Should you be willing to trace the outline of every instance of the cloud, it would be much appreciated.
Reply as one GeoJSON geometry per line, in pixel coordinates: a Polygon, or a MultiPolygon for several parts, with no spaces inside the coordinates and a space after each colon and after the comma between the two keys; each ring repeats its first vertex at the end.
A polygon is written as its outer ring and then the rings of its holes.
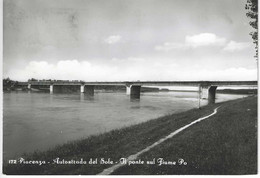
{"type": "Polygon", "coordinates": [[[175,49],[182,49],[195,48],[205,46],[221,46],[225,45],[227,39],[219,37],[216,35],[212,33],[202,33],[197,35],[187,36],[185,38],[185,42],[183,43],[167,42],[162,45],[155,46],[155,50],[160,51],[169,51],[175,49]]]}
{"type": "Polygon", "coordinates": [[[160,46],[161,45],[155,46],[155,50],[160,51],[169,51],[175,49],[186,49],[184,48],[189,47],[184,44],[176,43],[165,42],[167,43],[164,43],[164,44],[160,46]]]}
{"type": "Polygon", "coordinates": [[[113,44],[117,43],[121,40],[121,36],[119,35],[112,35],[114,36],[110,36],[104,40],[106,42],[104,43],[113,44]]]}
{"type": "Polygon", "coordinates": [[[171,61],[164,60],[160,60],[136,58],[131,57],[124,60],[116,59],[124,62],[121,63],[115,62],[97,65],[88,61],[68,60],[62,60],[52,64],[45,61],[30,61],[25,68],[10,70],[5,77],[9,77],[14,80],[25,81],[31,78],[42,79],[50,79],[73,80],[98,81],[118,81],[151,80],[159,81],[168,80],[172,81],[185,80],[257,80],[257,69],[250,69],[238,67],[239,68],[230,68],[219,70],[205,67],[201,69],[193,66],[189,66],[181,67],[171,61]]]}
{"type": "Polygon", "coordinates": [[[234,41],[226,42],[228,41],[224,38],[219,37],[216,35],[212,33],[202,33],[200,34],[191,36],[187,36],[185,37],[185,41],[184,43],[166,42],[162,45],[156,45],[154,49],[158,51],[168,51],[176,49],[180,50],[184,50],[186,49],[203,47],[212,46],[217,46],[222,47],[222,50],[225,51],[231,52],[240,51],[249,48],[251,45],[251,43],[245,42],[238,42],[234,41]]]}
{"type": "Polygon", "coordinates": [[[208,80],[225,81],[232,80],[236,81],[249,80],[257,80],[257,69],[249,69],[241,67],[238,67],[234,68],[229,68],[221,70],[215,70],[205,69],[194,71],[196,70],[191,71],[192,74],[190,75],[185,75],[184,73],[184,77],[186,78],[190,77],[192,81],[193,80],[208,80]]]}
{"type": "Polygon", "coordinates": [[[225,44],[227,39],[219,37],[212,33],[201,33],[201,34],[190,36],[186,36],[185,40],[185,44],[188,46],[194,47],[194,48],[202,46],[206,46],[215,45],[220,46],[225,44]]]}
{"type": "Polygon", "coordinates": [[[29,62],[27,66],[23,69],[18,69],[9,71],[8,76],[13,79],[20,81],[25,81],[31,78],[42,79],[51,79],[72,80],[84,80],[93,81],[100,80],[98,81],[109,80],[113,80],[114,75],[118,74],[116,67],[111,67],[103,65],[95,65],[87,61],[69,60],[60,60],[55,64],[51,64],[45,61],[33,61],[29,62]]]}
{"type": "Polygon", "coordinates": [[[136,57],[129,57],[127,58],[112,58],[112,62],[143,62],[146,60],[144,58],[136,57]]]}
{"type": "Polygon", "coordinates": [[[225,46],[226,47],[222,49],[225,51],[227,51],[231,52],[243,50],[249,48],[251,45],[251,43],[245,42],[239,42],[231,41],[225,46]]]}

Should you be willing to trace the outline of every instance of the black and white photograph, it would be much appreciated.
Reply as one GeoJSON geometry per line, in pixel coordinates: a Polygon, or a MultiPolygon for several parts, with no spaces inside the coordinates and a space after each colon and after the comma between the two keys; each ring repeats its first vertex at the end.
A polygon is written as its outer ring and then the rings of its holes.
{"type": "Polygon", "coordinates": [[[215,175],[258,175],[258,29],[258,0],[2,0],[2,28],[3,32],[2,47],[2,147],[1,156],[2,176],[41,175],[215,175]]]}

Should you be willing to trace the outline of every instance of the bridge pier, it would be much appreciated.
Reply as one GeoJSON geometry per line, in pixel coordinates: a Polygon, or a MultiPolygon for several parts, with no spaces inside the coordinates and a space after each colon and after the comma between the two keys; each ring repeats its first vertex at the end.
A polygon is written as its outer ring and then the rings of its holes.
{"type": "Polygon", "coordinates": [[[82,91],[86,94],[90,96],[94,96],[94,87],[96,86],[92,85],[85,85],[82,87],[81,85],[81,91],[82,91]]]}
{"type": "Polygon", "coordinates": [[[131,96],[129,97],[132,99],[140,99],[141,85],[129,85],[131,86],[126,86],[126,94],[131,96]]]}
{"type": "Polygon", "coordinates": [[[80,88],[80,92],[83,93],[84,93],[84,91],[85,85],[81,85],[80,88]]]}
{"type": "Polygon", "coordinates": [[[200,98],[203,99],[208,99],[208,90],[210,86],[200,86],[200,90],[201,94],[200,92],[200,98]]]}
{"type": "Polygon", "coordinates": [[[53,94],[53,85],[50,85],[50,94],[53,94]]]}
{"type": "Polygon", "coordinates": [[[209,86],[208,95],[208,104],[214,104],[215,103],[215,99],[217,86],[211,86],[210,88],[209,86]]]}
{"type": "Polygon", "coordinates": [[[130,95],[131,91],[131,84],[130,86],[126,86],[126,95],[130,95]]]}
{"type": "Polygon", "coordinates": [[[213,104],[215,103],[215,99],[217,86],[209,86],[205,85],[201,85],[199,86],[200,98],[205,99],[209,100],[208,101],[208,104],[213,104]]]}
{"type": "Polygon", "coordinates": [[[29,82],[27,87],[30,91],[31,89],[31,84],[29,82]]]}

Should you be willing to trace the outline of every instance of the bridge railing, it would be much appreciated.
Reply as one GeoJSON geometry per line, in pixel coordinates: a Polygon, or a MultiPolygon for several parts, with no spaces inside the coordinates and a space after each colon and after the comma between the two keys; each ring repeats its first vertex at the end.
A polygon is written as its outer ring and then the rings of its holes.
{"type": "Polygon", "coordinates": [[[41,80],[33,81],[29,80],[28,82],[18,82],[19,85],[25,85],[29,84],[34,85],[124,85],[128,86],[133,85],[157,86],[197,86],[201,85],[206,86],[257,86],[257,81],[128,81],[108,82],[89,82],[74,80],[71,81],[67,80],[41,80]]]}

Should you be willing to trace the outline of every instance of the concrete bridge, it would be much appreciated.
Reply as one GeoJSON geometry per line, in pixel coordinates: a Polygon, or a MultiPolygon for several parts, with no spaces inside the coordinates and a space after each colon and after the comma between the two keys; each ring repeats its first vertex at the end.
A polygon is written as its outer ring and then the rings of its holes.
{"type": "Polygon", "coordinates": [[[215,103],[216,90],[218,86],[257,86],[257,81],[133,81],[111,82],[96,82],[74,81],[49,80],[45,81],[33,81],[29,80],[28,82],[18,82],[18,86],[27,86],[29,90],[34,87],[42,86],[42,88],[49,89],[50,93],[62,92],[69,88],[77,92],[85,93],[92,96],[94,95],[94,87],[98,85],[103,85],[118,86],[118,85],[126,87],[126,94],[131,96],[129,98],[139,99],[140,95],[141,87],[144,86],[194,86],[198,87],[199,97],[200,98],[208,99],[208,103],[215,103]]]}

